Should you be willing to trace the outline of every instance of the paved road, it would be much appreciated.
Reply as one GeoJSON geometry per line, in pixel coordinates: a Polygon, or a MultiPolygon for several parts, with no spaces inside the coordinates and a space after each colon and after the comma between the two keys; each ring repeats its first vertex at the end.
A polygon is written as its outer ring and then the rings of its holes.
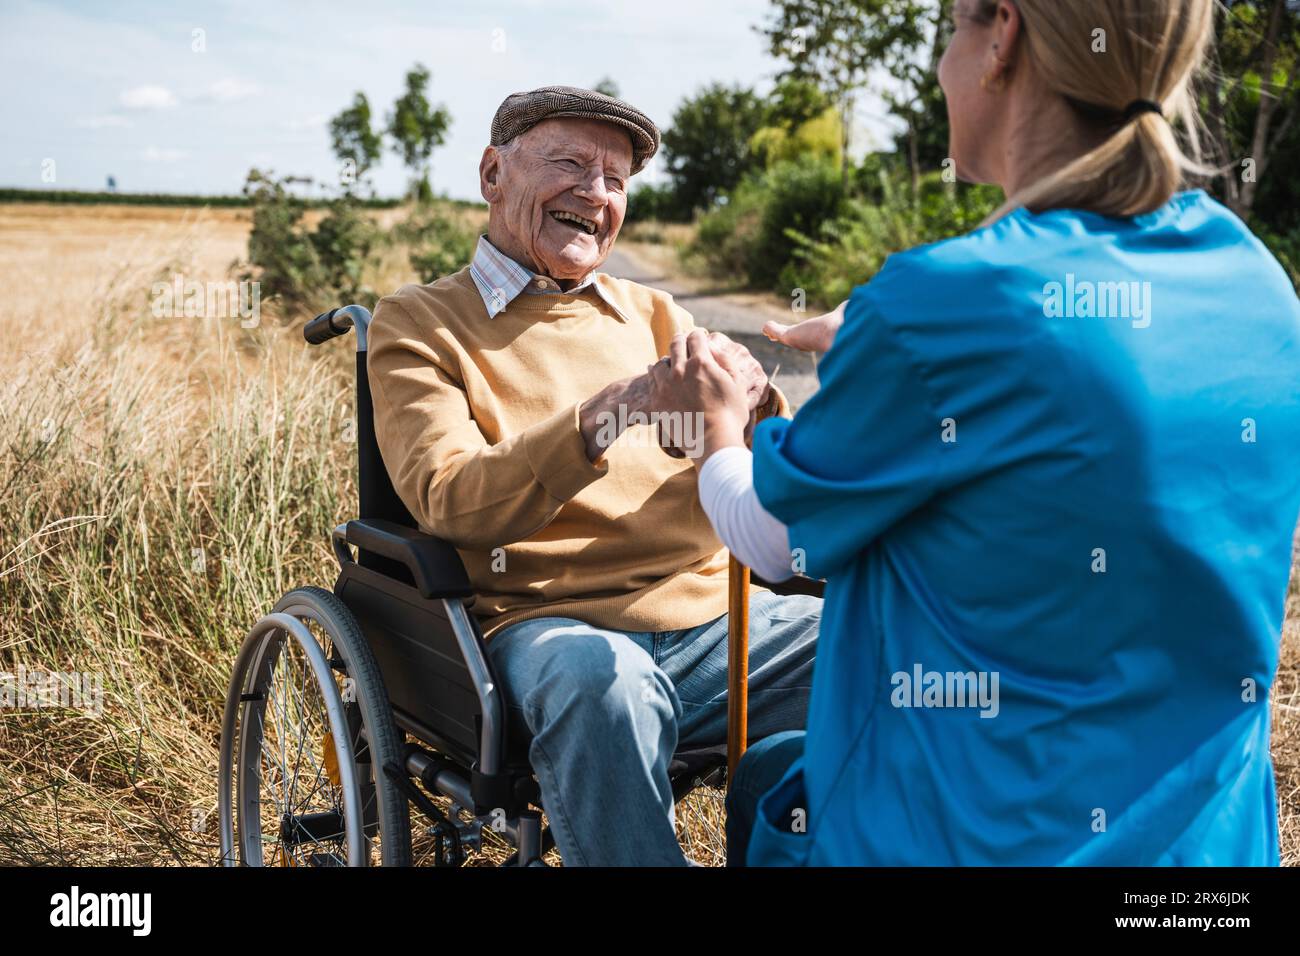
{"type": "Polygon", "coordinates": [[[765,297],[715,293],[654,266],[632,252],[615,247],[601,270],[673,294],[676,302],[692,314],[697,324],[712,331],[719,331],[744,344],[761,363],[770,377],[777,370],[775,382],[783,391],[794,408],[798,408],[818,387],[812,356],[773,343],[760,333],[763,325],[769,318],[788,323],[791,319],[791,313],[768,301],[765,297]]]}

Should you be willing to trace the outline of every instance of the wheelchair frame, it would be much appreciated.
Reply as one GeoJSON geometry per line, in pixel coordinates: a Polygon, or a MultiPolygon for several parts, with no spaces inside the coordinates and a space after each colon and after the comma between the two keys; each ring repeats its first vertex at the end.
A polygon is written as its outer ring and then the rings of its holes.
{"type": "MultiPolygon", "coordinates": [[[[421,531],[393,489],[376,444],[366,362],[370,312],[357,304],[320,314],[304,327],[304,338],[315,346],[355,329],[359,517],[334,528],[330,541],[340,569],[332,593],[309,588],[292,591],[249,631],[237,659],[227,697],[220,750],[219,821],[223,865],[261,864],[263,847],[270,841],[284,865],[370,865],[373,839],[380,835],[384,863],[410,861],[409,816],[399,820],[413,802],[431,822],[435,865],[461,865],[467,847],[480,847],[483,827],[490,827],[516,849],[508,864],[539,865],[554,839],[542,824],[540,791],[520,739],[510,733],[502,688],[486,652],[481,628],[468,609],[474,593],[460,556],[451,545],[421,531]],[[302,813],[283,808],[276,839],[269,841],[261,825],[263,768],[268,694],[277,664],[295,654],[304,656],[324,700],[327,726],[319,769],[339,792],[342,807],[302,813]],[[352,702],[338,687],[337,672],[357,682],[352,702]],[[314,620],[330,638],[323,646],[307,627],[314,620]],[[439,810],[429,795],[450,798],[450,814],[439,810]],[[388,719],[402,735],[394,738],[388,719]]],[[[727,774],[725,745],[675,754],[669,771],[675,800],[700,784],[721,784],[727,774]]]]}

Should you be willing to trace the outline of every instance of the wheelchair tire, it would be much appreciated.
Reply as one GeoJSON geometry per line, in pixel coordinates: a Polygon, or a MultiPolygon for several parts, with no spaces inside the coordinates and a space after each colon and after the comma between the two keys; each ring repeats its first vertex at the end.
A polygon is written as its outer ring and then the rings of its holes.
{"type": "Polygon", "coordinates": [[[219,801],[222,860],[226,865],[343,866],[405,866],[411,863],[410,817],[406,796],[382,769],[388,764],[404,765],[404,737],[396,730],[380,670],[352,614],[336,595],[319,587],[303,587],[287,593],[250,631],[241,648],[229,690],[222,736],[219,801]],[[267,821],[263,809],[269,802],[277,818],[267,821]],[[309,716],[307,705],[318,704],[309,716]]]}

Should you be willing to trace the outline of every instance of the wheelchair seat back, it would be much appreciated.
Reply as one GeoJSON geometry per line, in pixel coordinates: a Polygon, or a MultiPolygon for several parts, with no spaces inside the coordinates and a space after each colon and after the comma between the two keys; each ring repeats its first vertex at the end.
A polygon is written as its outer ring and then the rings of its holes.
{"type": "Polygon", "coordinates": [[[512,737],[507,730],[501,686],[487,657],[481,629],[467,609],[473,600],[473,591],[459,555],[451,545],[423,532],[393,488],[376,439],[365,340],[368,313],[360,324],[356,362],[356,399],[359,517],[335,530],[335,552],[341,567],[334,591],[354,615],[383,677],[396,725],[455,763],[464,772],[475,807],[515,807],[528,794],[531,772],[526,761],[507,751],[512,737]]]}
{"type": "Polygon", "coordinates": [[[413,587],[358,564],[344,566],[334,590],[356,617],[379,666],[398,725],[469,767],[478,757],[482,715],[477,691],[442,601],[423,598],[413,587]]]}

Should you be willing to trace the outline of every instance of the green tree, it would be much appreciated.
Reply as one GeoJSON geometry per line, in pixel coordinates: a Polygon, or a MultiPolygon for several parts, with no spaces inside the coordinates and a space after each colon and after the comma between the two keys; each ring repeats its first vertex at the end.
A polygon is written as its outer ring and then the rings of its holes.
{"type": "Polygon", "coordinates": [[[822,115],[828,106],[834,105],[814,80],[786,75],[778,80],[765,106],[764,122],[766,126],[775,126],[791,129],[822,115]]]}
{"type": "Polygon", "coordinates": [[[1270,225],[1293,229],[1300,225],[1296,201],[1298,197],[1292,174],[1300,160],[1300,143],[1296,127],[1300,117],[1300,88],[1297,84],[1300,67],[1300,19],[1285,0],[1240,0],[1217,9],[1216,40],[1209,69],[1201,77],[1201,99],[1215,161],[1227,168],[1217,187],[1225,203],[1245,219],[1258,209],[1270,225]],[[1280,175],[1266,175],[1275,168],[1286,170],[1280,175]],[[1270,196],[1271,202],[1263,204],[1260,196],[1270,196]]]}
{"type": "Polygon", "coordinates": [[[614,98],[620,98],[620,92],[619,87],[613,79],[607,76],[601,79],[592,89],[607,96],[614,98]]]}
{"type": "Polygon", "coordinates": [[[441,103],[435,108],[429,101],[427,91],[431,77],[429,69],[418,63],[406,74],[406,91],[395,103],[393,111],[388,118],[387,131],[394,141],[394,148],[412,174],[412,192],[420,201],[426,201],[433,196],[429,179],[430,161],[434,149],[444,143],[451,121],[450,114],[441,103]]]}
{"type": "Polygon", "coordinates": [[[826,95],[815,83],[805,79],[786,77],[778,82],[765,104],[764,125],[751,137],[750,148],[761,166],[769,169],[780,162],[809,157],[830,161],[838,168],[842,160],[841,148],[842,134],[839,113],[826,95]]]}
{"type": "Polygon", "coordinates": [[[764,124],[764,108],[752,89],[713,84],[681,103],[662,139],[665,164],[673,185],[679,207],[687,212],[712,208],[720,196],[735,186],[747,172],[758,165],[750,147],[751,138],[764,124]]]}
{"type": "Polygon", "coordinates": [[[766,126],[760,129],[751,140],[751,148],[767,169],[784,162],[808,158],[829,162],[838,170],[841,164],[841,124],[838,112],[834,107],[827,107],[821,115],[813,117],[794,126],[780,125],[766,126]]]}
{"type": "Polygon", "coordinates": [[[948,126],[946,102],[938,81],[938,65],[953,34],[953,0],[931,0],[922,16],[921,29],[929,39],[913,47],[901,43],[887,54],[887,72],[902,83],[895,89],[884,92],[884,97],[891,113],[903,122],[904,128],[895,139],[895,148],[908,162],[914,195],[919,189],[924,171],[939,169],[948,155],[948,126]]]}
{"type": "Polygon", "coordinates": [[[373,130],[370,104],[364,93],[356,92],[352,105],[343,110],[332,119],[330,125],[331,145],[334,153],[344,167],[340,178],[346,191],[350,192],[352,184],[362,181],[367,171],[381,158],[382,137],[373,130]]]}
{"type": "MultiPolygon", "coordinates": [[[[771,20],[757,29],[767,38],[771,54],[789,63],[779,76],[816,81],[841,111],[841,155],[850,156],[853,111],[873,68],[890,66],[909,58],[924,41],[927,4],[921,0],[774,0],[771,20]]],[[[849,182],[849,163],[843,163],[841,186],[847,194],[849,182]]]]}

